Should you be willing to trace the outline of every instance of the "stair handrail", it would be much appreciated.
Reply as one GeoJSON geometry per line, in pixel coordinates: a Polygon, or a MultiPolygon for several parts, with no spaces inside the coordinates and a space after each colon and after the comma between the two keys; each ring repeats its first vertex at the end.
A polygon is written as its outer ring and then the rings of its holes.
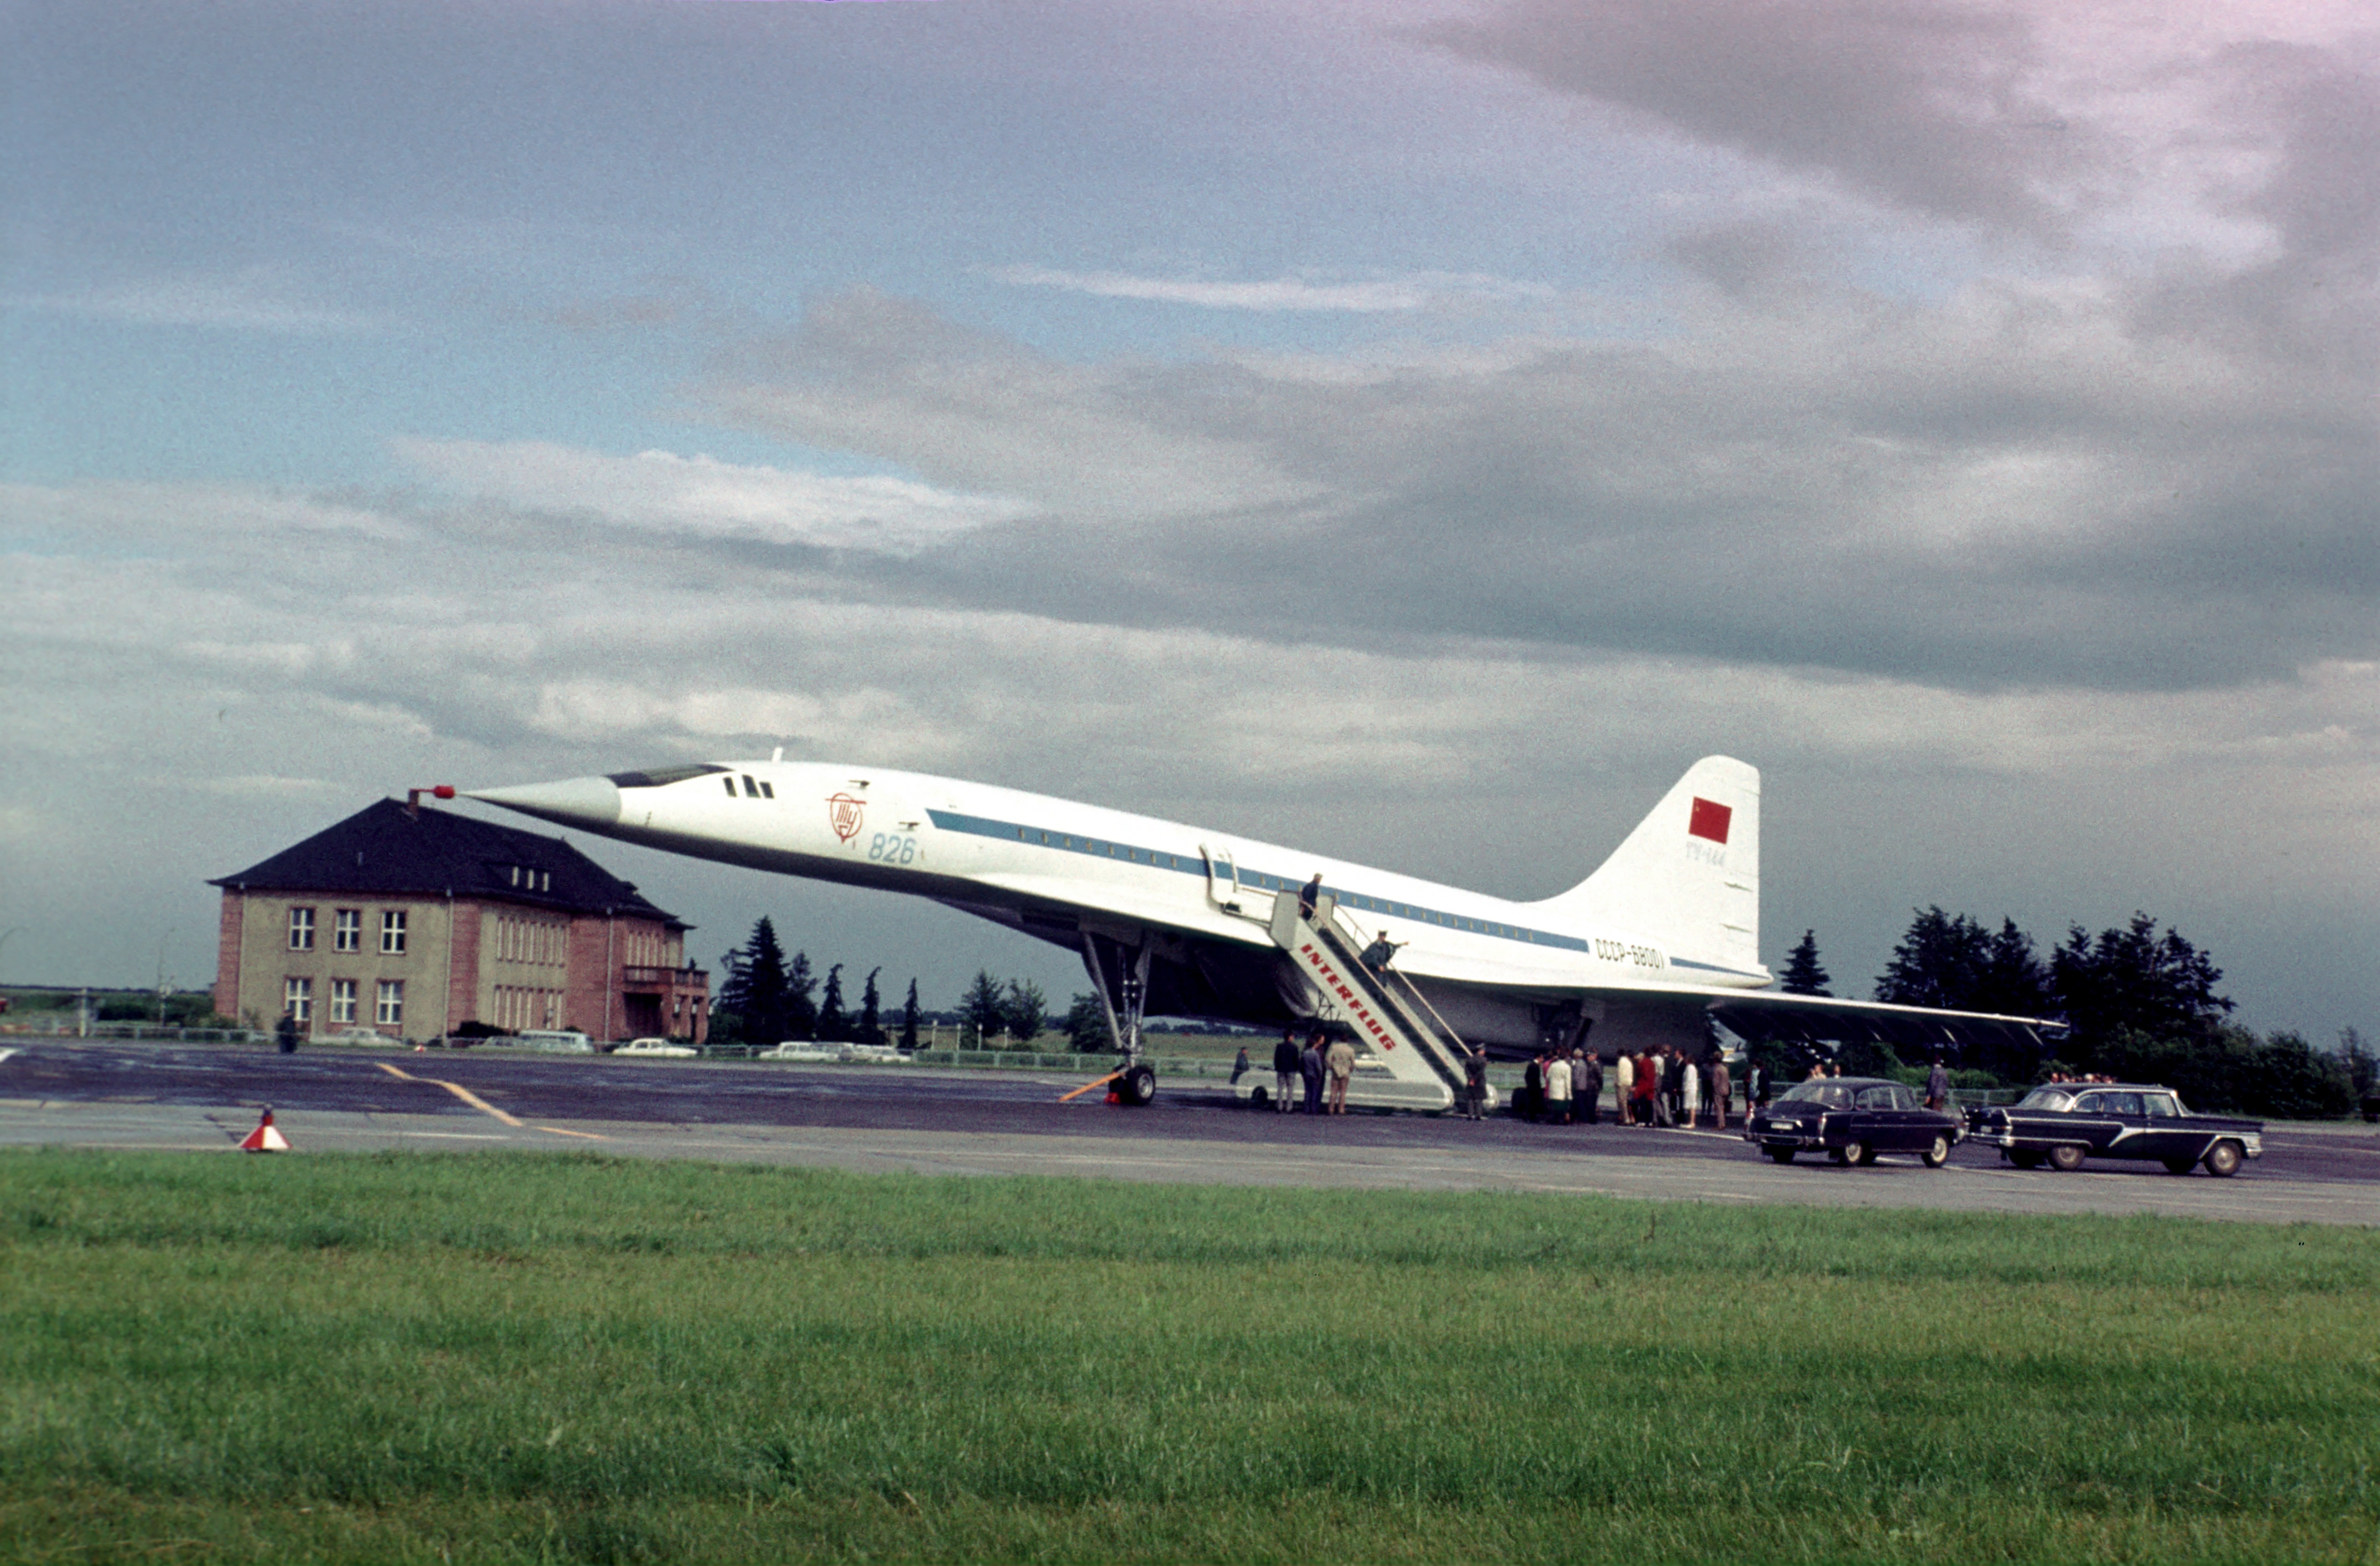
{"type": "MultiPolygon", "coordinates": [[[[1379,979],[1391,975],[1453,1043],[1467,1054],[1477,1053],[1438,1012],[1405,974],[1385,965],[1378,970],[1366,969],[1379,979]]],[[[1359,953],[1369,945],[1362,926],[1345,912],[1343,904],[1331,909],[1333,922],[1343,920],[1354,937],[1358,938],[1356,948],[1359,953]]]]}

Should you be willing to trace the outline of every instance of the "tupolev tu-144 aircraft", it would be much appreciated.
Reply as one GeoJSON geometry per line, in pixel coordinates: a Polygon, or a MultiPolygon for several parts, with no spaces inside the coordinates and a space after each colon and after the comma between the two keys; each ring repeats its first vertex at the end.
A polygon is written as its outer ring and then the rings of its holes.
{"type": "Polygon", "coordinates": [[[1758,771],[1724,756],[1697,761],[1595,872],[1567,892],[1538,902],[1514,902],[1345,861],[1073,801],[926,774],[781,759],[715,762],[468,792],[466,796],[582,830],[694,857],[929,897],[1079,953],[1094,982],[1120,1054],[1119,1098],[1146,1103],[1156,1083],[1138,1049],[1143,1014],[1185,1016],[1270,1026],[1319,1023],[1345,1033],[1403,1080],[1453,1100],[1473,1053],[1509,1058],[1582,1040],[1602,1052],[1666,1043],[1700,1053],[1714,1020],[1742,1038],[1865,1039],[1950,1049],[2055,1026],[2033,1019],[1868,1003],[1779,992],[1758,957],[1758,771]]]}

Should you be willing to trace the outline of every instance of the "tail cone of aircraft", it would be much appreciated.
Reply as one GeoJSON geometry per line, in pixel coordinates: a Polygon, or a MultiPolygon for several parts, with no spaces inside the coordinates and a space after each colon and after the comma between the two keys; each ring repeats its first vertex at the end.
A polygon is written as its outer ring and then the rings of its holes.
{"type": "Polygon", "coordinates": [[[606,777],[585,777],[556,782],[468,791],[465,796],[565,825],[603,832],[620,823],[622,800],[619,787],[606,777]]]}
{"type": "Polygon", "coordinates": [[[256,1129],[239,1144],[240,1150],[251,1152],[269,1152],[291,1150],[291,1146],[274,1124],[273,1110],[268,1106],[262,1110],[260,1122],[256,1129]]]}

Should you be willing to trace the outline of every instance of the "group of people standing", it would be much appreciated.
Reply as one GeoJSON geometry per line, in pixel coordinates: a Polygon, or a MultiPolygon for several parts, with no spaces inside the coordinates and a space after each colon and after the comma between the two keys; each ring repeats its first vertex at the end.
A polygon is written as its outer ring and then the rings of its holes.
{"type": "MultiPolygon", "coordinates": [[[[1694,1128],[1707,1119],[1719,1130],[1727,1127],[1736,1088],[1723,1058],[1700,1062],[1671,1047],[1660,1046],[1635,1054],[1621,1053],[1612,1065],[1615,1113],[1618,1123],[1645,1127],[1694,1128]]],[[[1519,1109],[1530,1119],[1556,1123],[1598,1123],[1607,1074],[1599,1056],[1575,1048],[1542,1050],[1526,1067],[1519,1109]]]]}
{"type": "Polygon", "coordinates": [[[1345,1039],[1330,1039],[1319,1026],[1309,1030],[1301,1049],[1296,1028],[1286,1029],[1274,1050],[1273,1065],[1276,1080],[1273,1105],[1278,1112],[1344,1114],[1346,1092],[1357,1059],[1353,1045],[1345,1039]]]}

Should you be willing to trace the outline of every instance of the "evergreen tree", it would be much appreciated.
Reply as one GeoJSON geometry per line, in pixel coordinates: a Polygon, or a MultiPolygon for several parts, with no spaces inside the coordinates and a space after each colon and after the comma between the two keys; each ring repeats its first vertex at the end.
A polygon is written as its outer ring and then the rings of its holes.
{"type": "Polygon", "coordinates": [[[869,970],[866,979],[856,1037],[858,1042],[870,1045],[880,1045],[885,1041],[880,1014],[880,996],[876,981],[881,967],[869,970]]]}
{"type": "Polygon", "coordinates": [[[817,1037],[822,1042],[845,1042],[851,1039],[851,1022],[844,1009],[841,980],[842,964],[831,965],[825,981],[823,997],[817,1014],[817,1037]]]}
{"type": "Polygon", "coordinates": [[[903,1011],[903,1018],[899,1045],[905,1050],[914,1051],[918,1047],[919,1036],[920,1008],[916,979],[914,976],[909,983],[903,1011]]]}
{"type": "Polygon", "coordinates": [[[785,970],[783,1038],[797,1040],[808,1040],[817,1038],[817,1008],[811,995],[818,984],[805,953],[796,952],[785,970]]]}
{"type": "Polygon", "coordinates": [[[1949,1010],[1975,1010],[1968,1002],[1980,989],[1992,941],[1977,922],[1964,915],[1950,917],[1938,905],[1914,911],[1915,917],[1876,986],[1873,998],[1881,1002],[1949,1010]]]}
{"type": "Polygon", "coordinates": [[[1805,929],[1804,936],[1790,953],[1781,978],[1781,988],[1785,992],[1815,996],[1830,996],[1831,991],[1826,988],[1831,978],[1820,963],[1814,930],[1805,929]]]}
{"type": "Polygon", "coordinates": [[[2235,1003],[2215,990],[2223,976],[2207,956],[2168,927],[2159,936],[2155,919],[2138,911],[2124,929],[2107,929],[2094,939],[2078,924],[2051,956],[2051,984],[2075,1030],[2074,1043],[2085,1060],[2124,1033],[2136,1033],[2155,1040],[2209,1038],[2235,1003]]]}
{"type": "Polygon", "coordinates": [[[737,1021],[737,1033],[746,1043],[771,1045],[783,1038],[786,1020],[786,974],[783,954],[771,921],[765,915],[757,921],[747,944],[722,960],[729,975],[722,986],[718,1010],[731,1012],[737,1021]]]}
{"type": "Polygon", "coordinates": [[[2049,968],[2036,956],[2033,939],[2004,917],[2002,929],[1989,939],[1977,977],[1977,988],[1970,997],[1969,1009],[2028,1017],[2045,1017],[2057,1008],[2050,991],[2049,968]]]}
{"type": "Polygon", "coordinates": [[[979,970],[961,1003],[962,1023],[973,1036],[976,1049],[989,1047],[988,1041],[1000,1034],[1006,1026],[1004,995],[999,983],[988,971],[979,970]]]}
{"type": "Polygon", "coordinates": [[[1003,1026],[1013,1040],[1021,1046],[1029,1046],[1046,1026],[1049,1008],[1043,992],[1034,981],[1013,979],[1008,984],[1002,1010],[1003,1026]]]}
{"type": "Polygon", "coordinates": [[[1105,1009],[1096,994],[1084,991],[1074,996],[1063,1025],[1069,1038],[1069,1047],[1076,1052],[1096,1053],[1111,1051],[1115,1044],[1109,1031],[1105,1009]]]}

